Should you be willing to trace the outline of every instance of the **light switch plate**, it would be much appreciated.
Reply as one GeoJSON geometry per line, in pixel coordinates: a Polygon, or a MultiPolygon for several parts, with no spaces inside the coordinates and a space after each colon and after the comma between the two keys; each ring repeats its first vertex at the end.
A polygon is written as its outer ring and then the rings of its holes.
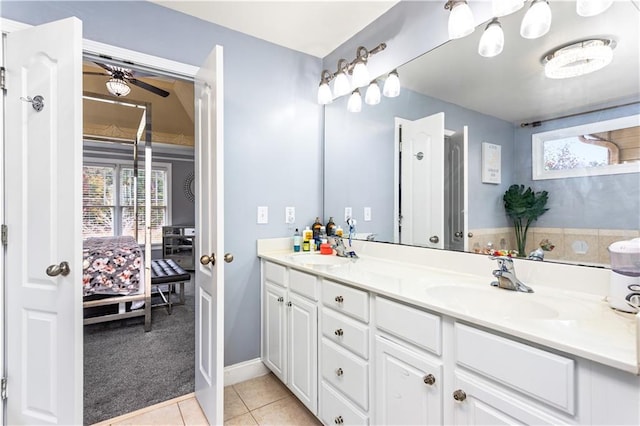
{"type": "Polygon", "coordinates": [[[295,222],[295,207],[285,207],[285,223],[290,224],[295,222]]]}
{"type": "Polygon", "coordinates": [[[371,207],[364,207],[364,221],[369,221],[373,220],[371,218],[372,215],[371,212],[371,207]]]}
{"type": "Polygon", "coordinates": [[[268,222],[268,207],[266,206],[258,206],[257,209],[257,223],[260,224],[267,224],[268,222]]]}
{"type": "Polygon", "coordinates": [[[346,222],[348,218],[353,218],[352,212],[352,208],[350,207],[345,207],[344,214],[344,221],[346,222]]]}

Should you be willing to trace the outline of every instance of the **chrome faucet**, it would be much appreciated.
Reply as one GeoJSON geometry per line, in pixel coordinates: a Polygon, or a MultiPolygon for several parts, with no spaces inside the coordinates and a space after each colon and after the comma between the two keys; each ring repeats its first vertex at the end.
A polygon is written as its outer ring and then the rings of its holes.
{"type": "Polygon", "coordinates": [[[505,289],[530,293],[534,293],[532,289],[520,281],[516,276],[513,260],[512,258],[504,256],[498,256],[496,257],[489,257],[493,260],[497,260],[499,269],[493,270],[492,275],[497,278],[497,281],[491,282],[491,286],[496,286],[505,289]]]}
{"type": "Polygon", "coordinates": [[[336,236],[328,236],[327,241],[336,252],[336,255],[340,257],[359,258],[353,250],[348,250],[344,244],[342,237],[336,236]]]}

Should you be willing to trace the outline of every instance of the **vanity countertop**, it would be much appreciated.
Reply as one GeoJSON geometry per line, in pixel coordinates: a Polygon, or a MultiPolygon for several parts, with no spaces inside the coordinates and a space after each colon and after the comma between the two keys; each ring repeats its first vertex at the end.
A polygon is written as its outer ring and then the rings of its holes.
{"type": "Polygon", "coordinates": [[[258,248],[258,256],[266,260],[347,284],[493,330],[635,374],[640,374],[638,355],[638,327],[640,323],[640,316],[613,311],[602,296],[530,283],[535,293],[525,293],[506,290],[490,286],[492,268],[487,266],[485,275],[477,275],[361,254],[355,261],[343,260],[338,264],[317,264],[301,261],[293,256],[322,256],[318,254],[295,254],[288,250],[262,250],[258,248]]]}

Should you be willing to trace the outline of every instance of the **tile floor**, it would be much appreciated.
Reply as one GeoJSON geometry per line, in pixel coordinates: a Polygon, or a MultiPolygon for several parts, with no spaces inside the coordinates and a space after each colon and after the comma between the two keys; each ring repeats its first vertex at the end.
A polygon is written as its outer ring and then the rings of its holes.
{"type": "MultiPolygon", "coordinates": [[[[303,426],[321,425],[317,418],[310,413],[302,404],[272,373],[230,386],[224,388],[224,425],[292,425],[303,426]]],[[[193,394],[184,396],[111,419],[100,423],[94,426],[121,425],[174,425],[178,426],[207,425],[206,420],[202,411],[193,394]]]]}

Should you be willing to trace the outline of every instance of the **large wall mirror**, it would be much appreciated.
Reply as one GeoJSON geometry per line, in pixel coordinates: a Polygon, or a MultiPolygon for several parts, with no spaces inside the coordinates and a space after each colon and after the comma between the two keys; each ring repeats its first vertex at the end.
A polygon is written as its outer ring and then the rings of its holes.
{"type": "MultiPolygon", "coordinates": [[[[348,113],[346,96],[325,107],[324,213],[337,219],[342,226],[345,207],[350,207],[357,222],[357,235],[380,241],[485,253],[489,249],[514,249],[516,244],[512,223],[505,213],[503,195],[511,185],[518,184],[549,193],[548,210],[534,222],[527,236],[527,254],[546,240],[555,248],[545,253],[545,260],[605,266],[609,263],[607,248],[611,242],[640,236],[640,175],[637,167],[620,174],[588,174],[584,176],[539,180],[532,179],[532,138],[537,134],[635,116],[635,130],[631,130],[631,151],[640,152],[637,116],[640,112],[640,12],[636,3],[624,0],[615,2],[606,12],[593,17],[577,16],[575,2],[550,2],[553,18],[550,31],[539,39],[524,39],[519,35],[520,24],[528,6],[513,14],[500,19],[505,39],[503,53],[490,59],[478,55],[478,43],[487,23],[483,23],[470,36],[448,42],[398,68],[402,89],[399,97],[382,99],[379,105],[364,105],[360,113],[348,113]],[[564,79],[552,79],[545,76],[542,58],[553,50],[581,40],[594,39],[614,40],[613,61],[606,67],[590,74],[564,79]],[[422,219],[421,212],[431,220],[434,206],[442,213],[442,228],[417,225],[422,219]],[[424,166],[413,186],[407,187],[412,178],[406,176],[407,170],[424,166]],[[434,137],[443,145],[434,162],[429,163],[434,137]],[[434,190],[430,173],[443,175],[443,187],[434,190]],[[436,129],[421,127],[435,117],[443,119],[436,129]],[[484,172],[498,169],[497,175],[483,177],[484,172]]],[[[586,139],[605,138],[601,132],[586,139]]],[[[624,162],[639,161],[633,155],[624,162]]]]}

